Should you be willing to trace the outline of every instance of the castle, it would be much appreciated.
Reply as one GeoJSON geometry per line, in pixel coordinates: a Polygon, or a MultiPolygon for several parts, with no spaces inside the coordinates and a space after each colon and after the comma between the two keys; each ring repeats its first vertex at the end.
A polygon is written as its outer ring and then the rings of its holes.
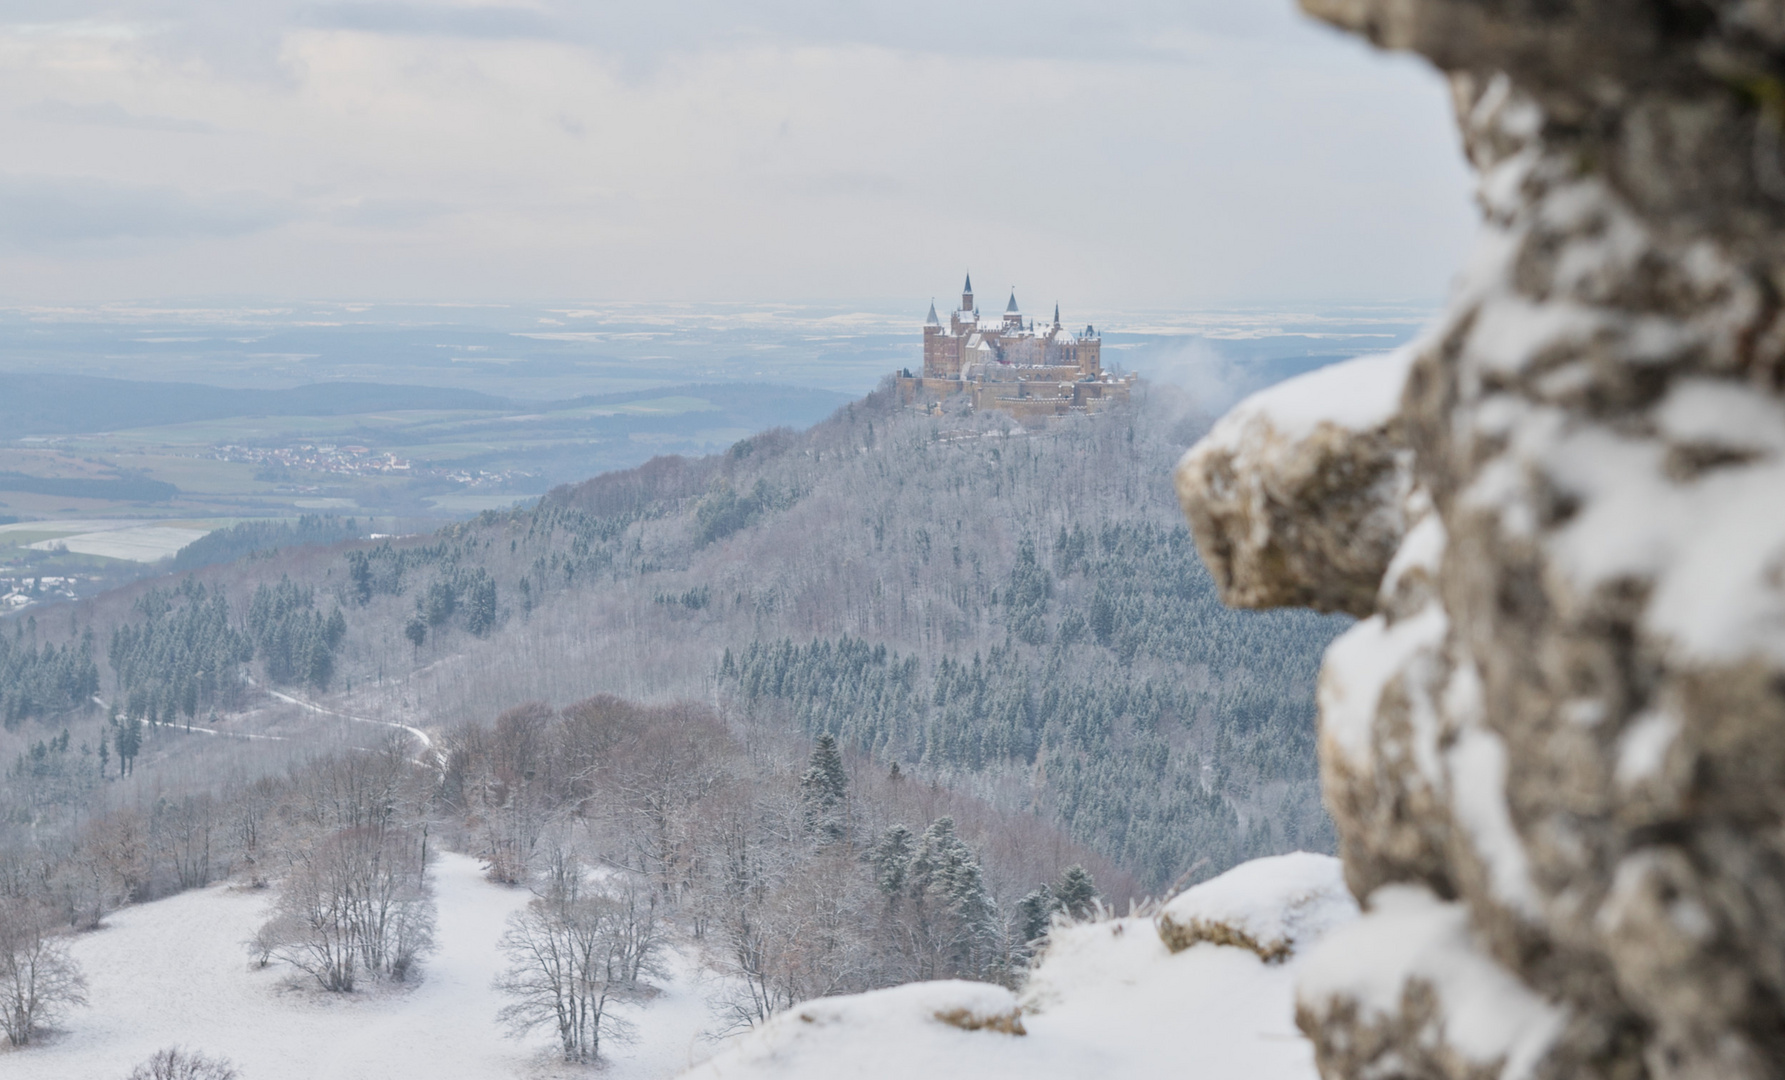
{"type": "Polygon", "coordinates": [[[1102,372],[1101,339],[1092,325],[1076,334],[1062,327],[1057,304],[1052,324],[1037,328],[1032,320],[1024,320],[1013,290],[1001,322],[981,321],[968,274],[959,309],[951,313],[945,329],[932,302],[923,331],[923,369],[920,377],[904,369],[896,379],[903,402],[925,406],[947,397],[969,393],[974,409],[996,409],[1023,421],[1094,411],[1128,399],[1136,377],[1131,374],[1118,378],[1102,372]]]}

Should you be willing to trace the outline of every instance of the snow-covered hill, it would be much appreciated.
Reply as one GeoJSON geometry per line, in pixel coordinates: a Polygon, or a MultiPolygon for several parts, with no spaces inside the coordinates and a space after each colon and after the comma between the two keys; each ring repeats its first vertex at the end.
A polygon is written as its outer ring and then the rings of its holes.
{"type": "MultiPolygon", "coordinates": [[[[118,911],[105,928],[78,938],[73,951],[90,979],[90,1007],[72,1011],[63,1034],[27,1049],[0,1054],[0,1075],[10,1080],[108,1080],[121,1077],[157,1049],[175,1043],[233,1060],[245,1080],[480,1080],[557,1074],[549,1038],[509,1039],[494,1018],[504,1001],[490,986],[503,961],[495,947],[508,915],[529,900],[528,893],[487,883],[474,859],[448,853],[435,864],[439,951],[426,960],[419,983],[408,989],[380,989],[339,997],[288,985],[289,968],[252,969],[243,944],[263,919],[270,894],[217,886],[118,911]]],[[[636,1043],[614,1047],[605,1077],[628,1080],[668,1076],[711,1053],[700,1034],[710,1021],[691,966],[677,954],[665,993],[625,1016],[639,1029],[636,1043]]]]}
{"type": "MultiPolygon", "coordinates": [[[[949,1078],[1044,1080],[1109,1076],[1249,1080],[1315,1080],[1312,1051],[1293,1025],[1295,980],[1308,946],[1356,914],[1335,858],[1300,853],[1249,862],[1174,899],[1156,918],[1128,917],[1057,928],[1041,962],[1020,995],[982,982],[934,982],[805,1003],[747,1035],[716,1046],[702,1034],[711,1024],[702,978],[685,952],[674,952],[663,993],[626,1013],[637,1039],[603,1049],[609,1059],[598,1074],[611,1080],[652,1080],[683,1074],[690,1080],[949,1078]]],[[[243,944],[263,918],[270,895],[218,886],[119,911],[104,929],[79,938],[74,951],[91,981],[91,1006],[70,1015],[66,1032],[26,1050],[0,1054],[0,1074],[11,1080],[120,1079],[157,1049],[176,1044],[234,1060],[244,1080],[479,1080],[592,1075],[557,1062],[548,1036],[511,1040],[494,1020],[503,1000],[490,986],[503,961],[495,946],[509,914],[525,904],[528,893],[488,884],[475,860],[449,852],[435,865],[439,947],[414,987],[331,996],[291,982],[288,968],[251,968],[243,944]]]]}
{"type": "Polygon", "coordinates": [[[1301,853],[1249,862],[1174,899],[1157,918],[1122,918],[1055,929],[1046,952],[1021,995],[985,984],[955,981],[912,984],[878,992],[813,1001],[783,1014],[686,1074],[685,1080],[1003,1080],[1080,1080],[1097,1077],[1221,1080],[1316,1080],[1313,1053],[1294,1025],[1294,982],[1308,946],[1357,914],[1335,858],[1301,853]]]}

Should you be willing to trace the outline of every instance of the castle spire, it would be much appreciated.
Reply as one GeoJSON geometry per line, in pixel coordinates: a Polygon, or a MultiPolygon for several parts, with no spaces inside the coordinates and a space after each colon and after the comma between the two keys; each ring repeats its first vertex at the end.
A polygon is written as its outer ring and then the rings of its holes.
{"type": "Polygon", "coordinates": [[[1006,314],[1015,314],[1020,312],[1014,292],[1013,286],[1006,310],[1006,314]]]}
{"type": "Polygon", "coordinates": [[[1058,302],[1056,302],[1053,321],[1053,326],[1058,329],[1061,325],[1060,314],[1058,302]]]}
{"type": "Polygon", "coordinates": [[[969,272],[966,276],[962,297],[960,311],[972,311],[976,310],[973,300],[973,291],[969,272]]]}
{"type": "Polygon", "coordinates": [[[932,298],[926,320],[926,326],[940,326],[939,318],[935,306],[934,301],[932,298]]]}

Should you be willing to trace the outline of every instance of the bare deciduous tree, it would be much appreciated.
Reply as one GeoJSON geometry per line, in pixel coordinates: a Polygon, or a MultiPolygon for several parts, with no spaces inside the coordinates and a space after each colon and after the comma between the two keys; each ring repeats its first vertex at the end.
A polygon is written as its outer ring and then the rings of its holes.
{"type": "Polygon", "coordinates": [[[432,948],[433,902],[426,882],[419,837],[397,827],[341,829],[299,853],[281,890],[273,917],[249,946],[251,952],[264,953],[273,941],[272,954],[311,976],[326,990],[344,992],[354,989],[359,971],[403,981],[415,959],[432,948]]]}
{"type": "Polygon", "coordinates": [[[649,992],[642,977],[656,972],[657,918],[655,891],[625,885],[591,884],[581,862],[556,856],[546,893],[512,916],[500,944],[511,965],[494,985],[513,999],[497,1016],[518,1034],[544,1026],[554,1029],[566,1061],[595,1062],[603,1039],[624,1038],[629,1027],[611,1011],[615,1002],[635,1000],[649,992]]]}
{"type": "Polygon", "coordinates": [[[79,967],[70,955],[65,938],[50,933],[52,914],[41,905],[9,897],[0,907],[0,1027],[13,1047],[28,1045],[35,1035],[70,1008],[86,1003],[86,981],[79,967]]]}
{"type": "Polygon", "coordinates": [[[238,1080],[239,1074],[227,1058],[209,1056],[199,1052],[186,1050],[177,1046],[162,1049],[134,1068],[124,1080],[238,1080]]]}

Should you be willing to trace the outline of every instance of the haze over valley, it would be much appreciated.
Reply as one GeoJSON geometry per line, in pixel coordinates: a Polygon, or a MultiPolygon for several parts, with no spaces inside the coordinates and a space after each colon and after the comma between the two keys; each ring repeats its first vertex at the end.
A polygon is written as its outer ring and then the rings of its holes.
{"type": "MultiPolygon", "coordinates": [[[[1319,608],[1232,609],[1247,545],[1188,524],[1179,464],[1275,393],[1322,438],[1379,418],[1393,394],[1351,373],[1399,368],[1434,320],[1471,217],[1444,82],[1423,67],[1344,44],[1292,12],[1205,4],[873,6],[485,4],[85,1],[0,11],[0,128],[33,162],[0,176],[0,1075],[142,1080],[910,1075],[1179,1076],[1189,1038],[1207,1076],[1312,1080],[1315,1049],[1296,1030],[1294,986],[1316,941],[1359,920],[1322,776],[1323,656],[1378,624],[1318,590],[1268,600],[1319,608]]],[[[1399,465],[1347,470],[1314,459],[1282,485],[1214,487],[1260,506],[1250,538],[1294,531],[1278,504],[1400,482],[1399,465]]],[[[1400,511],[1346,526],[1361,551],[1400,511]]],[[[1301,429],[1246,445],[1299,454],[1301,429]]],[[[1259,561],[1300,569],[1292,542],[1259,561]]]]}

